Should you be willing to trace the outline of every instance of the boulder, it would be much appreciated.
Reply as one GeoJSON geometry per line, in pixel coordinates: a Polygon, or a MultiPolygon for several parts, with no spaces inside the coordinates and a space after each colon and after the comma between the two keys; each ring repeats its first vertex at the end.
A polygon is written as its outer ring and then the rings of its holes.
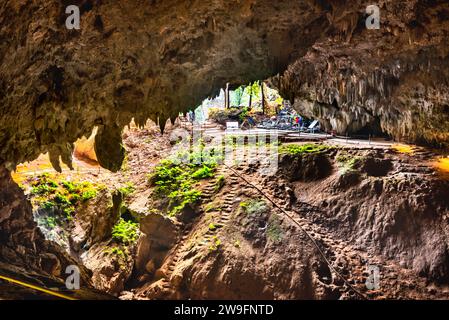
{"type": "Polygon", "coordinates": [[[140,220],[140,229],[143,234],[140,238],[137,246],[136,267],[138,272],[148,272],[147,267],[151,261],[153,263],[152,270],[161,264],[168,251],[178,241],[178,228],[174,220],[152,212],[140,220]]]}
{"type": "Polygon", "coordinates": [[[120,215],[120,208],[122,201],[122,195],[118,192],[112,194],[106,190],[101,190],[96,198],[85,203],[83,207],[78,210],[74,222],[74,226],[70,238],[71,246],[76,252],[82,249],[85,245],[90,246],[105,240],[111,236],[113,226],[117,223],[120,215]]]}
{"type": "Polygon", "coordinates": [[[82,262],[88,269],[92,271],[92,282],[96,289],[103,291],[115,296],[118,296],[124,289],[125,284],[128,280],[132,273],[134,262],[131,252],[133,248],[125,249],[117,247],[120,253],[114,253],[108,243],[96,243],[87,251],[81,255],[82,262]]]}

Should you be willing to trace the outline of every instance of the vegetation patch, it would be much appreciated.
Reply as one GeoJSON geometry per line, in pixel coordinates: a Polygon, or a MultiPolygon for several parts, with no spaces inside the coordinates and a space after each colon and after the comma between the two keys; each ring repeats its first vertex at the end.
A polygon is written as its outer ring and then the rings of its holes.
{"type": "Polygon", "coordinates": [[[128,248],[123,248],[120,246],[116,246],[107,249],[103,252],[107,255],[108,255],[112,256],[116,258],[120,268],[124,268],[126,267],[128,258],[130,253],[129,252],[128,248]]]}
{"type": "Polygon", "coordinates": [[[95,198],[97,195],[97,191],[92,189],[93,190],[87,190],[83,192],[81,197],[83,202],[89,201],[91,199],[95,198]]]}
{"type": "Polygon", "coordinates": [[[116,256],[126,257],[126,253],[125,252],[122,248],[118,247],[112,247],[114,248],[107,249],[106,252],[107,254],[118,255],[116,256]]]}
{"type": "Polygon", "coordinates": [[[186,190],[174,191],[168,195],[172,206],[174,202],[178,205],[173,206],[170,212],[170,216],[175,216],[180,213],[181,213],[184,208],[188,205],[193,205],[199,202],[202,194],[200,190],[192,189],[190,190],[186,190]]]}
{"type": "Polygon", "coordinates": [[[185,207],[190,206],[192,207],[200,201],[202,195],[201,191],[197,189],[199,185],[199,181],[206,179],[213,178],[215,174],[218,161],[218,157],[210,156],[204,159],[202,156],[202,144],[199,151],[179,155],[174,159],[166,159],[161,161],[149,178],[151,185],[155,186],[155,196],[159,198],[169,198],[169,203],[167,213],[170,216],[174,216],[182,212],[185,207]],[[181,158],[188,161],[179,161],[181,158]]]}
{"type": "Polygon", "coordinates": [[[221,176],[218,176],[214,187],[214,192],[218,192],[222,189],[225,184],[225,177],[223,175],[219,175],[221,176]]]}
{"type": "Polygon", "coordinates": [[[128,154],[126,153],[123,161],[122,162],[121,171],[124,172],[128,172],[129,170],[129,163],[128,154]]]}
{"type": "Polygon", "coordinates": [[[204,210],[206,213],[216,211],[222,211],[222,204],[217,202],[212,202],[205,205],[204,210]]]}
{"type": "Polygon", "coordinates": [[[276,215],[272,215],[269,221],[266,234],[268,239],[272,241],[277,243],[282,241],[283,235],[282,228],[279,220],[277,216],[276,215]]]}
{"type": "Polygon", "coordinates": [[[363,159],[362,157],[356,156],[351,155],[345,152],[340,152],[336,158],[337,163],[338,162],[339,166],[344,172],[349,171],[354,171],[359,164],[360,164],[363,159]]]}
{"type": "Polygon", "coordinates": [[[221,241],[217,236],[213,236],[215,237],[212,237],[210,247],[209,245],[209,250],[212,251],[217,251],[221,245],[221,241]]]}
{"type": "Polygon", "coordinates": [[[136,189],[133,183],[131,182],[127,182],[126,185],[118,189],[118,190],[123,196],[125,198],[129,197],[130,195],[134,193],[136,189]]]}
{"type": "Polygon", "coordinates": [[[217,226],[212,222],[211,222],[208,227],[210,231],[215,231],[217,228],[217,226]]]}
{"type": "Polygon", "coordinates": [[[280,153],[293,155],[297,155],[315,153],[319,153],[324,152],[330,149],[332,147],[328,146],[319,144],[285,144],[287,145],[282,145],[280,148],[280,153]]]}
{"type": "Polygon", "coordinates": [[[246,117],[249,115],[250,111],[250,109],[246,107],[245,107],[241,109],[241,113],[239,115],[239,119],[241,123],[245,121],[246,117]]]}
{"type": "Polygon", "coordinates": [[[198,180],[211,178],[212,177],[215,175],[215,168],[212,168],[206,165],[203,165],[202,167],[193,172],[192,176],[193,178],[198,180]]]}
{"type": "Polygon", "coordinates": [[[251,199],[247,201],[245,201],[240,203],[240,207],[242,211],[250,215],[257,214],[259,214],[267,211],[268,209],[267,203],[262,199],[251,199]]]}
{"type": "Polygon", "coordinates": [[[48,228],[49,229],[53,229],[57,227],[58,223],[56,217],[48,216],[44,218],[43,221],[44,226],[48,228]]]}
{"type": "Polygon", "coordinates": [[[112,233],[112,239],[121,244],[128,245],[134,244],[138,240],[139,234],[139,227],[138,223],[131,221],[126,221],[121,217],[119,221],[113,228],[112,233]]]}
{"type": "Polygon", "coordinates": [[[76,208],[84,202],[91,200],[97,196],[97,189],[102,188],[89,182],[85,182],[59,181],[53,178],[48,174],[43,174],[28,181],[30,183],[31,189],[30,193],[32,202],[35,207],[49,211],[49,216],[45,218],[44,224],[46,227],[53,228],[57,225],[71,220],[76,208]]]}

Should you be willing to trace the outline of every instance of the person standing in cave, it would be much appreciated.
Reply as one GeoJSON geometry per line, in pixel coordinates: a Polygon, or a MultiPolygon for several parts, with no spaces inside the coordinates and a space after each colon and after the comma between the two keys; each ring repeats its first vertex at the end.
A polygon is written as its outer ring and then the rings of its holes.
{"type": "Polygon", "coordinates": [[[189,112],[189,119],[192,124],[194,124],[195,120],[195,112],[191,110],[189,112]]]}

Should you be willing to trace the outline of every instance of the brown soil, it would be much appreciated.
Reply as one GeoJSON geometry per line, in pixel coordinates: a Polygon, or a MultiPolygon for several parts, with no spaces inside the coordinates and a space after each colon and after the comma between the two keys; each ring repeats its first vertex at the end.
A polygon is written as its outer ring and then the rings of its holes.
{"type": "Polygon", "coordinates": [[[211,194],[205,203],[214,203],[216,208],[210,211],[203,205],[204,214],[183,229],[180,243],[169,252],[161,269],[160,280],[154,279],[135,291],[135,297],[143,298],[274,299],[335,299],[360,298],[326,264],[311,241],[305,235],[303,229],[309,232],[341,275],[368,298],[383,299],[410,298],[414,299],[447,298],[447,230],[446,225],[448,184],[433,168],[431,162],[437,155],[419,148],[412,154],[402,154],[390,149],[358,148],[339,147],[323,155],[331,165],[331,170],[324,170],[324,178],[310,182],[308,173],[321,170],[323,160],[317,161],[317,155],[308,156],[312,160],[307,164],[307,157],[293,170],[291,161],[282,162],[277,177],[262,177],[255,171],[255,164],[242,164],[237,172],[257,186],[299,222],[301,228],[270,204],[266,211],[250,216],[243,214],[239,203],[263,197],[256,189],[225,168],[221,169],[226,177],[226,186],[217,194],[211,194]],[[368,264],[380,267],[381,285],[380,290],[368,291],[365,284],[368,264]],[[340,151],[361,159],[354,169],[344,172],[336,160],[340,151]],[[280,239],[273,239],[268,230],[273,219],[278,223],[280,239]],[[210,221],[219,226],[217,230],[209,230],[210,221]],[[220,242],[218,249],[210,247],[217,238],[220,242]]]}
{"type": "MultiPolygon", "coordinates": [[[[340,146],[319,154],[280,157],[279,171],[274,176],[262,176],[257,169],[264,165],[258,161],[246,162],[231,169],[221,166],[218,174],[225,175],[225,186],[215,193],[215,178],[201,184],[204,195],[203,203],[194,217],[175,222],[176,242],[160,254],[160,262],[150,266],[151,272],[135,270],[128,280],[127,291],[120,294],[123,299],[156,299],[179,298],[206,299],[358,299],[362,298],[349,287],[348,283],[369,299],[416,299],[449,298],[446,286],[449,282],[447,226],[449,181],[443,179],[433,167],[433,162],[437,155],[418,148],[411,154],[400,153],[391,149],[357,148],[340,146]],[[379,290],[368,290],[365,285],[368,265],[379,266],[381,281],[379,290]],[[244,204],[255,199],[265,199],[266,206],[251,213],[245,211],[244,204]],[[342,153],[358,160],[349,171],[338,160],[342,153]],[[272,205],[254,186],[258,188],[284,210],[294,221],[272,205]],[[318,250],[325,253],[332,266],[328,266],[318,250]],[[309,239],[305,232],[312,236],[318,247],[309,239]],[[242,177],[255,185],[248,185],[242,177]]],[[[143,213],[151,206],[147,174],[171,149],[169,129],[163,136],[153,129],[133,130],[125,132],[124,139],[128,151],[127,162],[120,172],[116,174],[97,169],[81,174],[83,179],[120,187],[131,180],[138,190],[126,202],[143,213]]],[[[135,259],[139,260],[139,250],[135,259]]]]}

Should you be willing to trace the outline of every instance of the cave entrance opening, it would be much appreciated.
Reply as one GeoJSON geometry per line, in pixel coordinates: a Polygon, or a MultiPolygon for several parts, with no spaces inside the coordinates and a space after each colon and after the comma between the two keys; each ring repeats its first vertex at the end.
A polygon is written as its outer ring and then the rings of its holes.
{"type": "Polygon", "coordinates": [[[321,127],[318,120],[307,118],[296,111],[289,100],[283,98],[277,89],[269,86],[266,81],[257,81],[244,85],[234,85],[228,84],[222,89],[217,97],[210,99],[205,99],[201,105],[180,116],[181,121],[197,127],[206,126],[213,124],[219,125],[223,129],[229,127],[229,123],[238,124],[238,128],[243,130],[256,128],[270,130],[272,129],[290,131],[302,131],[314,133],[319,132],[321,127]]]}
{"type": "Polygon", "coordinates": [[[359,129],[354,131],[351,135],[352,138],[356,138],[368,140],[372,139],[391,140],[391,136],[383,131],[380,124],[380,120],[376,118],[375,120],[359,129]]]}
{"type": "MultiPolygon", "coordinates": [[[[277,131],[290,132],[295,124],[295,119],[300,116],[293,108],[290,102],[282,97],[276,89],[272,88],[264,81],[256,81],[243,86],[226,86],[215,99],[204,100],[201,106],[172,122],[168,120],[165,132],[161,133],[159,124],[149,121],[144,127],[140,127],[132,122],[122,133],[123,146],[126,151],[126,157],[119,171],[114,173],[100,167],[95,150],[95,141],[96,129],[90,135],[78,140],[75,144],[73,155],[73,170],[62,163],[60,172],[56,172],[53,168],[48,154],[42,154],[37,160],[19,165],[13,175],[15,180],[21,187],[31,203],[34,220],[46,239],[53,242],[86,265],[99,257],[107,263],[113,264],[118,261],[132,270],[132,259],[123,259],[124,256],[130,257],[137,244],[137,239],[147,224],[141,220],[153,213],[169,214],[186,201],[196,202],[199,197],[194,188],[206,188],[207,179],[211,178],[215,189],[221,180],[217,172],[209,171],[210,167],[193,164],[190,174],[195,179],[190,179],[187,174],[180,174],[192,190],[170,190],[169,194],[159,197],[151,178],[155,172],[155,168],[161,165],[168,175],[175,175],[173,168],[165,162],[176,152],[185,152],[195,156],[195,146],[188,149],[179,144],[178,133],[183,127],[182,118],[188,117],[200,126],[201,139],[215,135],[226,136],[226,121],[234,121],[239,123],[239,130],[245,133],[257,131],[257,142],[261,142],[258,133],[269,132],[263,143],[251,145],[254,141],[247,136],[242,144],[236,137],[232,144],[236,149],[248,151],[245,156],[252,155],[255,150],[259,159],[269,159],[268,154],[277,154],[277,131]],[[218,126],[209,131],[203,130],[205,126],[212,123],[218,126]],[[276,140],[272,139],[270,133],[274,133],[276,140]],[[219,123],[224,123],[224,127],[220,128],[219,123]]],[[[304,121],[303,127],[309,123],[304,121]]],[[[178,189],[186,184],[180,184],[178,189]]]]}

